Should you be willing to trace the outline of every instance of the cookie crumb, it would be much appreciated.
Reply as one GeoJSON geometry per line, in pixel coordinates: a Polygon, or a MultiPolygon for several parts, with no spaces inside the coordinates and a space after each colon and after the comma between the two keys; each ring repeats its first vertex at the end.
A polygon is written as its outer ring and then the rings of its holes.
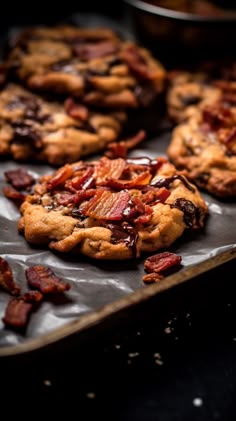
{"type": "Polygon", "coordinates": [[[193,404],[195,407],[199,407],[203,405],[203,401],[202,398],[197,397],[193,399],[193,404]]]}
{"type": "Polygon", "coordinates": [[[50,387],[48,386],[52,386],[52,384],[51,380],[47,379],[46,378],[43,382],[45,386],[50,387]]]}
{"type": "Polygon", "coordinates": [[[88,392],[87,394],[86,392],[86,397],[90,399],[94,399],[96,396],[97,395],[93,392],[88,392]]]}
{"type": "Polygon", "coordinates": [[[166,327],[164,330],[165,334],[170,334],[172,331],[173,330],[169,327],[166,327]]]}
{"type": "Polygon", "coordinates": [[[134,353],[130,353],[127,355],[131,358],[134,358],[140,355],[139,352],[132,352],[134,353]]]}
{"type": "Polygon", "coordinates": [[[153,354],[153,355],[155,359],[155,364],[159,365],[163,365],[164,363],[162,359],[162,357],[160,353],[157,352],[153,354]]]}

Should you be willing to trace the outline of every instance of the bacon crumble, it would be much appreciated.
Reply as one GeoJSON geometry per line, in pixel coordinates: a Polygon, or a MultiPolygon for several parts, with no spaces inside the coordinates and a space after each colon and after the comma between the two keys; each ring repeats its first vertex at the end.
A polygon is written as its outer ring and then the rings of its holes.
{"type": "Polygon", "coordinates": [[[143,281],[146,283],[156,282],[164,278],[165,276],[165,271],[171,268],[180,266],[182,259],[182,257],[170,252],[166,251],[167,252],[162,252],[151,256],[146,259],[144,263],[144,269],[147,273],[148,274],[143,276],[143,281]]]}
{"type": "Polygon", "coordinates": [[[127,156],[128,151],[133,149],[146,139],[146,133],[144,130],[140,130],[137,134],[127,139],[115,142],[112,142],[108,144],[107,149],[105,152],[105,156],[106,156],[111,159],[118,158],[126,158],[127,156]]]}
{"type": "Polygon", "coordinates": [[[70,285],[57,276],[52,270],[41,265],[36,265],[26,269],[25,273],[29,286],[37,289],[43,294],[55,294],[64,292],[70,289],[70,285]]]}
{"type": "Polygon", "coordinates": [[[17,168],[19,169],[10,170],[5,172],[4,174],[5,176],[7,181],[17,190],[21,190],[29,188],[35,181],[34,177],[27,171],[21,168],[17,168]]]}
{"type": "Polygon", "coordinates": [[[28,322],[30,314],[33,308],[33,303],[27,302],[22,298],[12,298],[8,303],[7,307],[6,307],[4,316],[2,320],[6,326],[11,327],[17,329],[21,329],[25,328],[28,322]]]}
{"type": "Polygon", "coordinates": [[[11,294],[17,296],[8,301],[2,321],[8,327],[16,329],[23,329],[27,327],[31,312],[35,310],[37,306],[43,299],[45,294],[53,294],[62,293],[70,289],[70,285],[55,275],[51,269],[39,265],[26,269],[25,273],[29,286],[37,289],[27,291],[22,295],[20,297],[20,287],[14,282],[11,268],[6,260],[0,257],[0,286],[11,294]]]}
{"type": "Polygon", "coordinates": [[[2,288],[11,294],[16,296],[20,294],[20,288],[14,280],[12,271],[10,266],[8,262],[0,256],[0,287],[2,288]]]}

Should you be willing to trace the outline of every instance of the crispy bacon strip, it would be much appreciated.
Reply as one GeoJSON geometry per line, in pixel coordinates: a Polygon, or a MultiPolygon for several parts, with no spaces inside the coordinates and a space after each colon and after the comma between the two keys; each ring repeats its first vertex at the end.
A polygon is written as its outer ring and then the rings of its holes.
{"type": "Polygon", "coordinates": [[[30,187],[35,181],[34,177],[27,172],[26,170],[19,168],[20,169],[10,170],[5,172],[4,174],[6,179],[15,189],[20,190],[26,189],[30,187]]]}
{"type": "Polygon", "coordinates": [[[83,44],[79,43],[74,46],[74,51],[77,56],[82,60],[86,61],[97,58],[103,57],[110,54],[114,54],[118,49],[118,45],[111,41],[99,41],[101,42],[83,44]]]}
{"type": "Polygon", "coordinates": [[[96,193],[94,197],[88,202],[82,210],[83,215],[98,219],[109,220],[121,220],[123,217],[123,212],[127,207],[129,203],[130,197],[129,193],[126,191],[122,191],[115,193],[113,193],[107,190],[99,189],[96,193]]]}
{"type": "Polygon", "coordinates": [[[16,296],[20,294],[20,288],[16,283],[13,278],[13,274],[11,269],[7,261],[1,257],[0,258],[0,287],[2,288],[11,294],[16,296]]]}
{"type": "Polygon", "coordinates": [[[151,175],[149,171],[145,171],[136,177],[131,180],[117,180],[112,178],[107,180],[100,184],[118,190],[126,189],[141,188],[149,183],[151,178],[151,175]]]}
{"type": "Polygon", "coordinates": [[[95,195],[96,191],[95,189],[90,189],[86,190],[81,190],[76,193],[73,201],[75,205],[76,204],[80,204],[83,201],[89,199],[95,195]]]}
{"type": "Polygon", "coordinates": [[[28,283],[31,287],[35,288],[43,294],[49,294],[62,293],[70,289],[70,285],[57,276],[55,274],[52,270],[41,265],[37,265],[26,269],[25,273],[28,283]]]}
{"type": "Polygon", "coordinates": [[[144,130],[140,130],[136,135],[125,140],[123,140],[119,142],[112,142],[108,144],[105,154],[108,158],[112,159],[120,157],[121,158],[126,158],[129,150],[133,149],[143,141],[146,139],[146,133],[144,130]]]}
{"type": "Polygon", "coordinates": [[[120,57],[125,61],[131,70],[141,78],[148,80],[152,79],[153,77],[152,73],[146,61],[142,55],[141,54],[139,50],[134,44],[131,44],[127,46],[120,52],[120,57]]]}
{"type": "Polygon", "coordinates": [[[64,104],[65,108],[65,109],[68,115],[73,118],[76,119],[83,121],[87,121],[89,115],[89,111],[87,107],[85,105],[81,104],[75,102],[73,98],[67,98],[64,104]]]}
{"type": "Polygon", "coordinates": [[[25,328],[28,322],[29,316],[33,308],[33,303],[27,302],[22,298],[14,298],[9,301],[5,311],[4,318],[3,316],[2,320],[6,326],[9,326],[17,329],[20,328],[20,329],[25,328]]]}
{"type": "Polygon", "coordinates": [[[236,103],[236,85],[235,81],[229,82],[231,81],[223,80],[218,80],[214,82],[214,86],[220,88],[223,94],[223,99],[222,97],[223,102],[229,103],[231,105],[235,105],[236,103]]]}
{"type": "Polygon", "coordinates": [[[63,185],[68,178],[70,178],[73,173],[73,167],[69,164],[65,164],[65,165],[57,170],[52,176],[49,180],[47,184],[47,188],[50,190],[52,190],[59,186],[63,185]]]}
{"type": "Polygon", "coordinates": [[[225,106],[221,105],[220,106],[216,104],[217,105],[212,105],[204,108],[203,113],[203,118],[204,122],[208,124],[212,130],[218,130],[222,127],[232,127],[233,124],[234,126],[233,115],[229,108],[225,106]]]}
{"type": "Polygon", "coordinates": [[[176,254],[169,252],[162,252],[149,257],[145,260],[144,267],[145,271],[149,273],[155,272],[156,273],[162,272],[169,268],[173,266],[180,265],[180,264],[182,260],[181,256],[177,256],[176,254]]]}
{"type": "Polygon", "coordinates": [[[157,188],[150,186],[148,186],[148,188],[146,192],[143,192],[142,199],[143,202],[152,206],[159,202],[164,203],[171,193],[170,192],[166,187],[157,188]]]}
{"type": "Polygon", "coordinates": [[[63,192],[56,192],[54,195],[54,197],[58,205],[66,206],[67,205],[70,203],[73,203],[75,199],[75,193],[71,193],[66,191],[61,191],[63,192]]]}
{"type": "Polygon", "coordinates": [[[4,187],[3,188],[3,192],[6,198],[10,199],[15,202],[19,204],[20,204],[24,201],[26,196],[14,188],[15,187],[10,186],[6,186],[4,187]]]}
{"type": "Polygon", "coordinates": [[[228,146],[232,143],[234,142],[235,144],[236,138],[236,127],[232,128],[229,132],[228,135],[225,136],[224,139],[220,139],[222,142],[223,143],[227,146],[228,146]]]}
{"type": "Polygon", "coordinates": [[[182,260],[182,257],[170,252],[162,252],[149,257],[145,260],[144,264],[144,268],[145,270],[148,274],[143,276],[143,282],[147,283],[156,282],[164,278],[164,274],[167,269],[180,265],[182,260]]]}
{"type": "Polygon", "coordinates": [[[114,159],[112,160],[105,157],[102,157],[100,161],[96,168],[95,172],[96,184],[99,185],[103,183],[106,180],[110,178],[119,179],[121,176],[125,168],[126,164],[125,160],[121,158],[114,159]]]}
{"type": "Polygon", "coordinates": [[[72,178],[71,183],[73,189],[74,187],[75,191],[83,189],[84,190],[90,188],[91,188],[94,183],[94,179],[93,175],[94,171],[94,167],[90,166],[84,171],[83,175],[72,178]]]}

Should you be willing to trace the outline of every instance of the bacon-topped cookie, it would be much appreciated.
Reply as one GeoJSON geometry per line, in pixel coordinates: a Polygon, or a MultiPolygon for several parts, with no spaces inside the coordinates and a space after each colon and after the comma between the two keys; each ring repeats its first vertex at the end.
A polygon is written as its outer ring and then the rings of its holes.
{"type": "Polygon", "coordinates": [[[91,110],[86,106],[71,98],[67,98],[64,102],[51,101],[34,94],[18,85],[14,84],[8,84],[0,93],[0,157],[11,157],[16,160],[21,161],[27,161],[32,160],[45,162],[58,166],[68,162],[76,161],[82,157],[105,149],[108,144],[117,140],[122,130],[123,124],[126,119],[125,113],[116,111],[103,113],[91,110]]]}
{"type": "Polygon", "coordinates": [[[169,77],[169,85],[167,91],[166,101],[167,105],[167,111],[170,118],[176,123],[184,122],[193,116],[199,110],[219,100],[222,96],[222,90],[217,86],[211,83],[207,74],[203,73],[193,73],[181,71],[174,72],[170,72],[169,77]]]}
{"type": "MultiPolygon", "coordinates": [[[[168,156],[178,169],[183,171],[186,176],[201,188],[216,196],[223,198],[236,197],[236,107],[222,100],[205,107],[197,113],[187,122],[176,127],[172,134],[172,138],[167,150],[168,156]]],[[[229,91],[225,91],[223,94],[229,96],[229,91]]]]}
{"type": "Polygon", "coordinates": [[[176,168],[163,157],[152,159],[144,157],[126,159],[118,158],[113,160],[103,157],[99,161],[85,162],[80,161],[72,164],[67,164],[51,174],[42,176],[34,188],[33,194],[27,196],[20,209],[22,215],[18,225],[19,230],[29,243],[48,246],[53,250],[61,252],[78,252],[96,259],[126,259],[139,257],[142,252],[154,252],[160,249],[168,247],[188,229],[195,230],[203,227],[208,210],[207,206],[196,187],[187,180],[176,168]]]}
{"type": "Polygon", "coordinates": [[[71,26],[59,26],[55,27],[38,27],[28,29],[20,33],[7,59],[7,65],[11,72],[32,90],[69,95],[80,99],[86,104],[102,107],[120,109],[136,108],[149,105],[163,90],[166,72],[161,63],[153,57],[147,49],[140,47],[133,42],[123,40],[112,30],[104,28],[79,28],[71,26]]]}

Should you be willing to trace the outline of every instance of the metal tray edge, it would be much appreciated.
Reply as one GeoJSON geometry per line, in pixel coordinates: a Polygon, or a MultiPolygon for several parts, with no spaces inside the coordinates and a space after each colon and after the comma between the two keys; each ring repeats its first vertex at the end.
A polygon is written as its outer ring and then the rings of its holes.
{"type": "Polygon", "coordinates": [[[47,334],[29,340],[24,343],[13,346],[9,346],[0,348],[0,357],[9,357],[32,352],[40,349],[57,342],[69,336],[83,331],[98,324],[113,314],[117,312],[138,304],[147,300],[155,295],[165,291],[173,287],[183,283],[220,265],[236,258],[236,247],[218,254],[196,265],[191,266],[165,278],[162,282],[149,285],[136,291],[131,294],[104,306],[97,310],[84,315],[80,319],[72,321],[61,327],[47,334]]]}

